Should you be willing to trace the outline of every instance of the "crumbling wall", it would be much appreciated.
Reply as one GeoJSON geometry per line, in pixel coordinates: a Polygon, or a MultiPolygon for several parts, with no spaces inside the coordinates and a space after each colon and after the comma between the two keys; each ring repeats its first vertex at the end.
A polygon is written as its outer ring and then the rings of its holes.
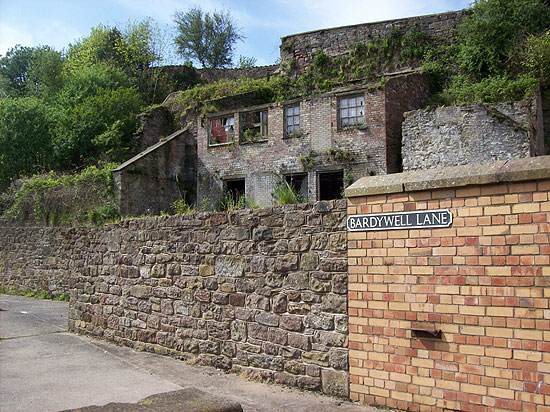
{"type": "Polygon", "coordinates": [[[325,29],[282,37],[280,49],[281,63],[288,64],[295,60],[298,71],[303,71],[312,61],[317,51],[321,50],[331,56],[338,56],[346,53],[358,42],[368,43],[378,38],[383,38],[393,30],[398,30],[405,35],[409,30],[414,29],[421,31],[439,41],[451,40],[453,29],[458,26],[464,17],[466,10],[445,13],[364,24],[325,29]]]}
{"type": "Polygon", "coordinates": [[[184,199],[189,203],[194,203],[196,194],[196,140],[190,126],[173,134],[157,143],[120,166],[113,170],[115,200],[120,214],[133,216],[158,214],[162,211],[169,212],[172,203],[177,200],[184,199]]]}
{"type": "Polygon", "coordinates": [[[492,106],[484,104],[472,104],[414,111],[405,114],[402,139],[403,171],[415,170],[467,164],[534,156],[544,154],[543,133],[540,120],[539,98],[529,100],[492,106]]]}

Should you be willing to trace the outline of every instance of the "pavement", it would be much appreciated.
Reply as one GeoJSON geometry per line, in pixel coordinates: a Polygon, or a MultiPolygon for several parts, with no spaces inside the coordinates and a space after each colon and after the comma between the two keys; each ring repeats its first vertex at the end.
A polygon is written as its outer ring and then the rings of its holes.
{"type": "Polygon", "coordinates": [[[239,403],[244,412],[381,412],[377,409],[360,406],[352,403],[314,393],[305,392],[284,387],[250,381],[233,374],[228,374],[214,368],[191,365],[175,359],[145,352],[139,352],[103,341],[67,332],[68,303],[6,295],[0,295],[0,412],[16,412],[55,411],[105,405],[112,403],[135,403],[153,395],[193,388],[210,395],[239,403]]]}

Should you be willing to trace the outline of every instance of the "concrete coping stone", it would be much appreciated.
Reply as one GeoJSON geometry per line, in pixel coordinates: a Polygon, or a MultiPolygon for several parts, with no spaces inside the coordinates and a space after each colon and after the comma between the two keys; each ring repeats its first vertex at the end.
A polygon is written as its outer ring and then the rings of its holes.
{"type": "Polygon", "coordinates": [[[550,177],[550,156],[535,157],[468,165],[413,171],[394,174],[364,177],[355,182],[345,190],[346,197],[350,198],[371,195],[388,194],[478,185],[508,182],[514,182],[545,179],[550,177]]]}

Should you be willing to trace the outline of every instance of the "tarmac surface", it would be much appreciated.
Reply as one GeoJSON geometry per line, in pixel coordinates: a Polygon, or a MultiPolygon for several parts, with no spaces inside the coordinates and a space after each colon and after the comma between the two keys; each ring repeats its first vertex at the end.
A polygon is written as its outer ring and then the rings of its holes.
{"type": "Polygon", "coordinates": [[[324,396],[278,386],[249,381],[213,368],[191,365],[168,357],[142,352],[67,332],[68,303],[6,295],[0,295],[0,412],[58,411],[96,405],[105,405],[112,402],[133,403],[152,395],[183,389],[192,388],[239,403],[244,412],[375,412],[379,410],[324,396]]]}

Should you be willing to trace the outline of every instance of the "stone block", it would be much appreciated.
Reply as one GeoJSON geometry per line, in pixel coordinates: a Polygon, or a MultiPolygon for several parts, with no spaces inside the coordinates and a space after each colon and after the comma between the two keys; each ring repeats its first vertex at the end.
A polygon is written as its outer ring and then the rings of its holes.
{"type": "Polygon", "coordinates": [[[215,272],[216,276],[223,277],[239,277],[243,275],[244,271],[244,266],[243,262],[241,258],[225,256],[221,256],[216,259],[215,266],[215,272]]]}
{"type": "Polygon", "coordinates": [[[261,312],[255,315],[255,321],[263,325],[272,326],[278,326],[279,324],[279,316],[271,313],[265,312],[261,312]]]}
{"type": "Polygon", "coordinates": [[[300,256],[300,266],[301,270],[308,271],[310,271],[317,270],[319,266],[319,256],[316,252],[312,252],[310,253],[305,253],[300,256]]]}
{"type": "Polygon", "coordinates": [[[134,285],[130,287],[130,295],[137,298],[148,298],[153,295],[152,294],[152,289],[150,286],[138,285],[134,285]]]}
{"type": "Polygon", "coordinates": [[[349,394],[349,373],[342,371],[337,371],[326,369],[321,370],[321,374],[322,390],[325,394],[342,398],[348,398],[349,394]]]}

